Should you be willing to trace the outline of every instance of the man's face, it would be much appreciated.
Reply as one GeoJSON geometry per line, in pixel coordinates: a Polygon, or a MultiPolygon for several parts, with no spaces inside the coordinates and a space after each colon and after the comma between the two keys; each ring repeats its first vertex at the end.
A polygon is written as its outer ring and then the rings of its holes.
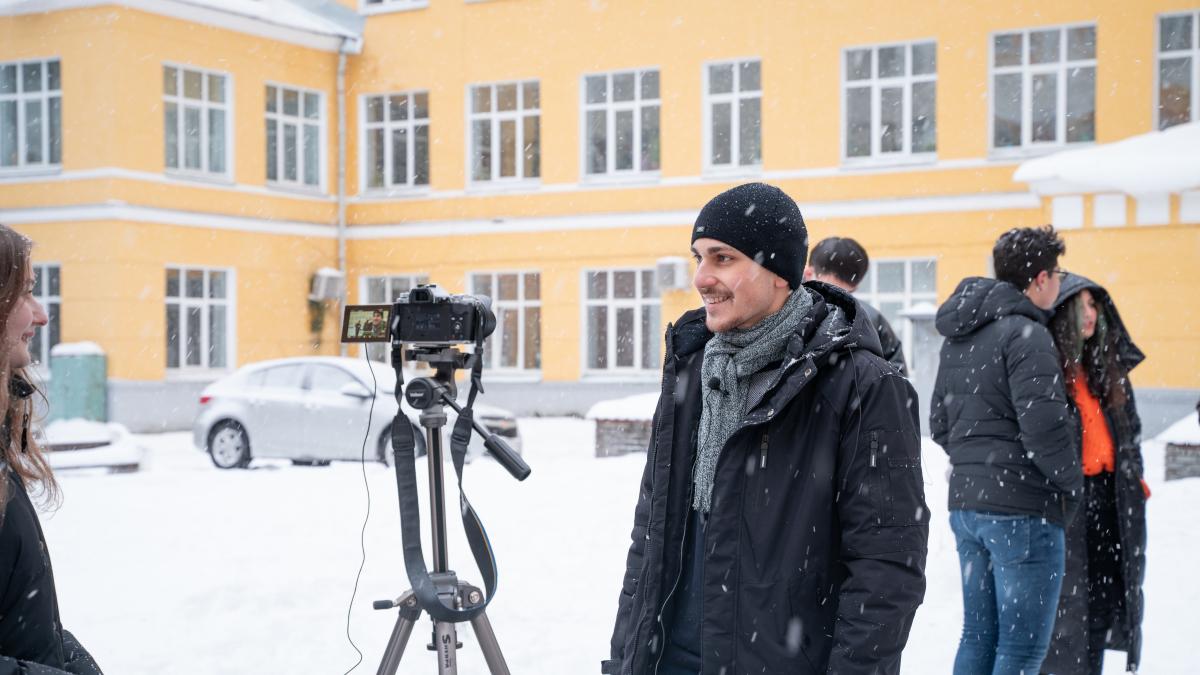
{"type": "Polygon", "coordinates": [[[371,319],[372,323],[377,325],[383,321],[383,317],[382,314],[377,312],[373,314],[371,319]]]}
{"type": "Polygon", "coordinates": [[[791,292],[786,281],[733,247],[711,238],[701,238],[692,243],[692,254],[697,263],[694,284],[703,301],[707,315],[705,324],[712,332],[725,332],[735,329],[747,329],[754,326],[767,316],[779,310],[791,292]]]}

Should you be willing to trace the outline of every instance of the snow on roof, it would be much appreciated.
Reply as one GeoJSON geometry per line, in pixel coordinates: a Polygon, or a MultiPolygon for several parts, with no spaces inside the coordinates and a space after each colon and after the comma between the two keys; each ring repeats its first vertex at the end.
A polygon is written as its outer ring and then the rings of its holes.
{"type": "Polygon", "coordinates": [[[1014,174],[1014,180],[1031,183],[1035,192],[1044,193],[1118,191],[1133,195],[1172,193],[1200,187],[1200,121],[1135,136],[1117,142],[1061,152],[1022,163],[1014,174]]]}
{"type": "Polygon", "coordinates": [[[96,355],[105,355],[104,349],[96,343],[89,341],[81,341],[83,342],[65,343],[60,343],[51,348],[50,353],[51,356],[73,356],[96,355]]]}
{"type": "Polygon", "coordinates": [[[590,420],[612,420],[647,421],[653,418],[659,396],[659,392],[651,392],[623,398],[598,402],[589,409],[585,417],[590,420]]]}
{"type": "Polygon", "coordinates": [[[359,18],[352,11],[340,5],[334,0],[177,0],[186,3],[244,16],[287,27],[319,34],[356,38],[361,38],[361,22],[356,28],[352,17],[359,18]]]}
{"type": "Polygon", "coordinates": [[[1189,413],[1186,417],[1182,418],[1157,436],[1155,440],[1160,442],[1181,445],[1195,445],[1200,446],[1200,421],[1196,413],[1189,413]]]}

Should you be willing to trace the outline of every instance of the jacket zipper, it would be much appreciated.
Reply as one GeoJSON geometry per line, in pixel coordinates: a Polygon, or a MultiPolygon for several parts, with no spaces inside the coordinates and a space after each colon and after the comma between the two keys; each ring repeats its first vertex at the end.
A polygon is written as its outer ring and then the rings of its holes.
{"type": "MultiPolygon", "coordinates": [[[[682,563],[688,541],[688,534],[690,530],[687,524],[687,516],[685,512],[684,534],[681,539],[680,552],[680,568],[674,580],[668,593],[656,609],[657,622],[662,639],[662,646],[656,659],[652,673],[656,675],[661,664],[661,658],[665,652],[667,636],[665,634],[665,627],[663,623],[663,611],[677,589],[683,572],[682,563]]],[[[690,484],[685,503],[687,503],[689,510],[693,495],[692,486],[690,484]]],[[[694,475],[695,461],[691,470],[694,475]]],[[[703,579],[703,573],[700,578],[703,579]]]]}
{"type": "Polygon", "coordinates": [[[767,465],[768,444],[769,438],[769,429],[764,431],[761,441],[760,448],[760,470],[765,469],[767,465]]]}

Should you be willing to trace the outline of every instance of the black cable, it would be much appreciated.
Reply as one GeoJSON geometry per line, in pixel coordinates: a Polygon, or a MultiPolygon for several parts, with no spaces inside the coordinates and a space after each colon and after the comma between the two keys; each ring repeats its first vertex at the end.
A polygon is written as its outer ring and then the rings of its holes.
{"type": "Polygon", "coordinates": [[[348,675],[363,663],[363,654],[354,641],[350,632],[351,612],[366,561],[365,534],[369,522],[371,502],[368,477],[366,472],[365,453],[369,439],[375,399],[378,394],[378,385],[368,351],[364,346],[363,351],[372,379],[372,394],[367,423],[360,454],[360,464],[366,496],[366,512],[360,535],[361,560],[356,576],[353,591],[347,608],[346,621],[346,636],[350,644],[358,655],[358,660],[343,675],[348,675]]]}

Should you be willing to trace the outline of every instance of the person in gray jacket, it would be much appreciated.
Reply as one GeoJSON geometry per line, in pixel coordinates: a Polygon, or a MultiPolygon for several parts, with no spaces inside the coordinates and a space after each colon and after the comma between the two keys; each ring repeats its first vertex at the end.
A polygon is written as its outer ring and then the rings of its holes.
{"type": "MultiPolygon", "coordinates": [[[[809,263],[804,272],[805,281],[816,280],[836,286],[850,293],[855,292],[869,270],[869,257],[864,248],[854,239],[843,237],[829,237],[819,242],[811,251],[809,263]]],[[[875,307],[865,302],[857,300],[868,320],[877,332],[883,352],[883,357],[897,369],[901,375],[908,376],[902,343],[883,314],[875,307]]]]}

